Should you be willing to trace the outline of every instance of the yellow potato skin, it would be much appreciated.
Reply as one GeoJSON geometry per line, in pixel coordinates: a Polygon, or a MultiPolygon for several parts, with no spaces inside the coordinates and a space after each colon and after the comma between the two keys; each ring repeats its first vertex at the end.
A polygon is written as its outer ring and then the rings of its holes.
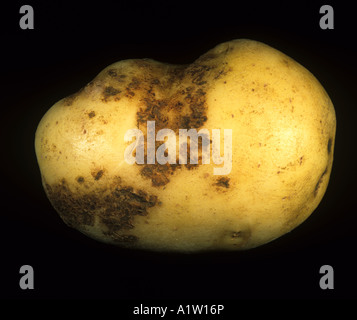
{"type": "Polygon", "coordinates": [[[35,147],[45,191],[53,205],[67,224],[97,240],[125,247],[164,251],[192,252],[210,250],[240,250],[260,246],[287,233],[303,222],[318,206],[326,190],[332,166],[336,126],[336,119],[333,104],[318,80],[307,70],[288,56],[260,42],[243,39],[223,43],[212,49],[188,66],[169,65],[151,60],[124,60],[108,66],[91,82],[79,92],[56,103],[43,117],[36,132],[35,147]],[[145,132],[147,120],[156,120],[157,129],[169,128],[176,131],[180,128],[222,129],[221,144],[224,129],[233,129],[232,171],[225,177],[212,174],[216,164],[182,165],[130,165],[124,161],[124,152],[129,143],[123,141],[128,129],[138,128],[145,132]]]}

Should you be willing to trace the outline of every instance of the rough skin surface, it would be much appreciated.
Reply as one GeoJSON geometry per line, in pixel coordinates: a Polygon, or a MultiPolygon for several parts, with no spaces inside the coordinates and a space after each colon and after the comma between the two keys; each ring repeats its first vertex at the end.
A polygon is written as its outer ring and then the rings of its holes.
{"type": "MultiPolygon", "coordinates": [[[[319,204],[326,190],[332,166],[336,124],[335,112],[331,100],[315,77],[303,67],[282,53],[264,44],[250,40],[234,40],[217,46],[189,65],[183,66],[170,65],[146,59],[120,61],[109,66],[80,91],[56,103],[43,117],[36,132],[35,146],[44,186],[47,196],[66,224],[100,241],[127,247],[164,251],[192,252],[206,250],[235,250],[252,248],[268,242],[290,231],[303,222],[319,204]],[[176,164],[129,164],[124,161],[124,152],[129,143],[123,140],[128,129],[139,128],[147,138],[147,121],[155,121],[155,133],[164,128],[172,129],[178,138],[178,129],[221,129],[221,152],[223,148],[223,129],[232,129],[232,171],[227,175],[213,175],[216,163],[202,164],[202,153],[198,154],[198,164],[178,164],[178,151],[176,164]]],[[[164,142],[156,142],[157,148],[164,142]]],[[[187,148],[188,156],[190,145],[188,141],[187,148]]],[[[198,139],[198,150],[202,145],[198,139]]]]}

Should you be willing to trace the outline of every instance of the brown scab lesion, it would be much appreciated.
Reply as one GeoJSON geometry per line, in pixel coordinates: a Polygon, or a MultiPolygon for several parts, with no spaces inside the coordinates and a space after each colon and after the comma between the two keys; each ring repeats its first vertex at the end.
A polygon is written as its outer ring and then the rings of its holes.
{"type": "Polygon", "coordinates": [[[129,97],[134,97],[135,96],[135,92],[131,91],[132,90],[127,90],[126,96],[129,97]]]}
{"type": "Polygon", "coordinates": [[[122,91],[118,89],[111,86],[106,86],[108,87],[105,87],[102,94],[103,96],[103,101],[107,101],[108,99],[109,98],[117,95],[122,91]]]}
{"type": "Polygon", "coordinates": [[[84,183],[85,180],[84,177],[80,176],[76,178],[76,181],[81,184],[84,183]]]}
{"type": "MultiPolygon", "coordinates": [[[[135,76],[128,80],[130,81],[127,85],[123,91],[124,96],[128,98],[131,98],[135,96],[137,94],[134,92],[141,89],[141,83],[142,81],[138,78],[135,76]]],[[[145,88],[145,84],[144,83],[143,88],[145,88]]]]}
{"type": "Polygon", "coordinates": [[[49,199],[52,204],[66,224],[71,227],[76,228],[80,226],[94,226],[94,215],[93,210],[96,206],[97,202],[95,195],[77,195],[71,191],[65,179],[62,179],[59,183],[51,185],[45,183],[45,189],[49,199]]]}
{"type": "Polygon", "coordinates": [[[94,179],[94,180],[98,181],[96,180],[100,180],[104,173],[104,170],[100,170],[96,171],[92,171],[91,174],[94,179]]]}
{"type": "Polygon", "coordinates": [[[138,241],[138,237],[137,237],[133,235],[115,235],[115,233],[113,239],[115,242],[122,243],[134,243],[138,241]]]}
{"type": "Polygon", "coordinates": [[[197,64],[194,63],[186,69],[186,73],[190,75],[192,83],[197,85],[198,84],[206,80],[204,80],[204,79],[207,73],[208,72],[216,67],[212,66],[213,65],[197,64]]]}
{"type": "Polygon", "coordinates": [[[304,160],[304,156],[301,156],[299,159],[299,165],[301,166],[303,164],[304,160]]]}
{"type": "Polygon", "coordinates": [[[117,73],[116,69],[109,69],[107,72],[107,74],[111,77],[116,78],[117,77],[117,73]]]}
{"type": "Polygon", "coordinates": [[[91,118],[95,117],[95,115],[96,115],[94,111],[92,111],[88,113],[88,117],[91,118]]]}
{"type": "Polygon", "coordinates": [[[130,80],[132,81],[128,84],[127,89],[132,90],[136,90],[140,89],[140,86],[141,82],[139,78],[135,77],[134,77],[130,80]]]}
{"type": "Polygon", "coordinates": [[[230,183],[230,179],[227,177],[221,177],[217,178],[214,184],[216,186],[222,188],[227,188],[227,190],[230,186],[229,181],[230,183]]]}
{"type": "MultiPolygon", "coordinates": [[[[219,79],[229,71],[226,67],[226,62],[219,64],[214,64],[212,59],[217,55],[213,53],[208,53],[201,57],[189,66],[180,66],[168,68],[164,76],[160,78],[156,72],[154,67],[150,61],[142,60],[136,60],[134,65],[143,72],[132,76],[126,76],[122,78],[119,71],[111,68],[107,72],[110,77],[114,79],[125,79],[125,83],[120,86],[121,95],[130,99],[134,97],[138,99],[138,111],[136,115],[136,120],[137,128],[141,130],[144,134],[144,139],[146,139],[147,127],[147,121],[155,121],[155,134],[162,129],[168,128],[174,131],[178,135],[180,129],[194,129],[198,130],[203,127],[207,120],[207,110],[206,93],[212,79],[219,79]],[[177,84],[177,90],[171,91],[170,95],[157,94],[164,88],[174,88],[177,84]],[[167,96],[164,98],[157,97],[167,96]]],[[[162,166],[157,163],[140,165],[141,176],[151,180],[153,186],[158,187],[163,187],[170,182],[170,178],[178,168],[184,167],[188,169],[193,169],[198,167],[198,165],[189,163],[180,165],[176,158],[176,165],[162,166]]],[[[106,93],[117,93],[111,89],[106,93]]],[[[147,155],[145,150],[144,158],[146,163],[147,155]]],[[[155,148],[158,148],[161,143],[156,143],[155,148]]],[[[119,94],[116,98],[121,98],[119,94]]]]}
{"type": "MultiPolygon", "coordinates": [[[[194,129],[199,130],[207,120],[206,90],[207,82],[207,72],[213,67],[196,65],[192,66],[187,69],[181,69],[181,74],[192,77],[192,83],[183,88],[181,87],[169,97],[162,99],[158,99],[155,93],[157,89],[154,84],[159,83],[164,86],[163,80],[154,81],[156,78],[150,79],[145,82],[140,79],[133,79],[129,85],[130,88],[135,88],[140,85],[148,93],[141,101],[141,105],[137,114],[137,126],[146,136],[147,128],[147,121],[155,121],[155,133],[164,128],[168,128],[178,134],[180,129],[194,129]]],[[[189,159],[187,164],[179,164],[177,155],[176,164],[172,165],[144,164],[140,170],[142,177],[152,180],[152,185],[156,187],[163,187],[170,182],[170,176],[172,176],[177,168],[184,167],[188,169],[196,168],[197,164],[190,164],[189,159]]],[[[164,79],[168,83],[172,83],[178,81],[179,74],[169,73],[171,79],[164,79]]],[[[162,144],[159,141],[154,147],[157,148],[162,144]]],[[[145,152],[145,164],[148,155],[145,152]]]]}
{"type": "Polygon", "coordinates": [[[286,59],[282,59],[283,64],[287,67],[291,66],[290,65],[288,60],[286,59]]]}
{"type": "Polygon", "coordinates": [[[147,209],[153,207],[158,204],[158,200],[157,196],[149,195],[143,190],[136,190],[129,186],[117,186],[110,196],[105,197],[105,201],[115,205],[113,206],[109,206],[101,215],[101,222],[105,225],[106,231],[103,233],[116,241],[123,241],[123,235],[119,234],[124,230],[129,230],[134,228],[133,220],[136,215],[145,216],[148,214],[147,209]]]}
{"type": "Polygon", "coordinates": [[[222,69],[218,71],[214,77],[215,80],[217,80],[221,78],[227,74],[227,73],[232,71],[233,70],[232,68],[226,69],[223,67],[222,69]]]}
{"type": "Polygon", "coordinates": [[[172,173],[174,169],[169,166],[168,164],[164,165],[160,165],[156,164],[158,165],[143,165],[143,166],[140,171],[141,176],[145,178],[149,178],[152,182],[152,186],[157,187],[165,186],[166,184],[170,182],[170,180],[168,176],[172,173]]]}
{"type": "MultiPolygon", "coordinates": [[[[137,237],[129,233],[134,227],[134,220],[135,216],[148,216],[148,209],[160,204],[158,197],[143,190],[137,189],[123,184],[120,178],[114,177],[105,188],[97,188],[87,193],[79,192],[73,192],[64,178],[58,183],[50,185],[44,181],[45,190],[52,204],[66,224],[71,227],[77,229],[82,230],[89,226],[100,228],[105,236],[110,237],[114,242],[134,243],[138,241],[137,237]]],[[[83,176],[77,178],[77,183],[85,183],[83,176]]]]}
{"type": "Polygon", "coordinates": [[[109,69],[107,72],[107,73],[110,77],[114,79],[120,83],[120,82],[124,82],[124,79],[127,78],[127,75],[119,73],[116,69],[109,69]]]}

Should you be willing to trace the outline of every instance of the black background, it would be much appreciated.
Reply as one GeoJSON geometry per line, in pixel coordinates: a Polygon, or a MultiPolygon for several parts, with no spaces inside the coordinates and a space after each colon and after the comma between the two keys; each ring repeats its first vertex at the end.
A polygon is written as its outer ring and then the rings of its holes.
{"type": "Polygon", "coordinates": [[[15,2],[1,6],[1,136],[0,295],[4,298],[112,298],[138,300],[175,298],[178,302],[187,299],[213,299],[212,303],[227,299],[264,298],[357,298],[356,227],[356,153],[355,149],[356,107],[355,93],[357,62],[355,14],[347,1],[336,3],[329,1],[335,12],[335,30],[322,30],[319,26],[320,14],[319,9],[326,1],[307,2],[211,1],[201,2],[164,1],[152,3],[128,1],[71,2],[65,1],[15,2]],[[42,187],[34,150],[34,136],[37,125],[44,113],[58,100],[75,92],[90,81],[106,66],[121,59],[134,58],[150,58],[169,63],[189,63],[219,43],[238,38],[248,38],[264,42],[294,58],[317,77],[331,97],[337,113],[337,132],[334,164],[329,187],[321,203],[310,218],[290,233],[266,245],[249,251],[196,254],[164,254],[125,250],[96,242],[69,228],[64,224],[48,201],[42,187]],[[19,7],[24,4],[32,4],[35,14],[35,30],[21,30],[19,26],[19,7]],[[24,290],[19,288],[20,266],[30,264],[35,271],[35,290],[24,290]],[[327,264],[334,268],[335,286],[334,290],[323,290],[319,288],[320,267],[327,264]]]}

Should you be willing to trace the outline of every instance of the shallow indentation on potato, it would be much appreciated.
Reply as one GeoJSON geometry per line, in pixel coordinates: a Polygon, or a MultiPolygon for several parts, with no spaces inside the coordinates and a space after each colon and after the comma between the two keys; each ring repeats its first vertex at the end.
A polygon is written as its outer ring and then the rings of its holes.
{"type": "Polygon", "coordinates": [[[251,237],[251,233],[250,229],[241,229],[243,230],[231,231],[227,231],[227,233],[225,235],[225,241],[226,241],[231,245],[235,247],[239,247],[243,248],[246,243],[248,242],[251,237]]]}
{"type": "Polygon", "coordinates": [[[316,185],[315,186],[314,191],[313,195],[314,193],[314,197],[316,197],[318,193],[320,186],[323,181],[324,177],[327,173],[328,172],[328,168],[326,166],[326,168],[322,174],[321,175],[316,185]]]}
{"type": "Polygon", "coordinates": [[[329,138],[328,142],[327,147],[328,154],[330,154],[332,150],[332,138],[329,138]]]}

